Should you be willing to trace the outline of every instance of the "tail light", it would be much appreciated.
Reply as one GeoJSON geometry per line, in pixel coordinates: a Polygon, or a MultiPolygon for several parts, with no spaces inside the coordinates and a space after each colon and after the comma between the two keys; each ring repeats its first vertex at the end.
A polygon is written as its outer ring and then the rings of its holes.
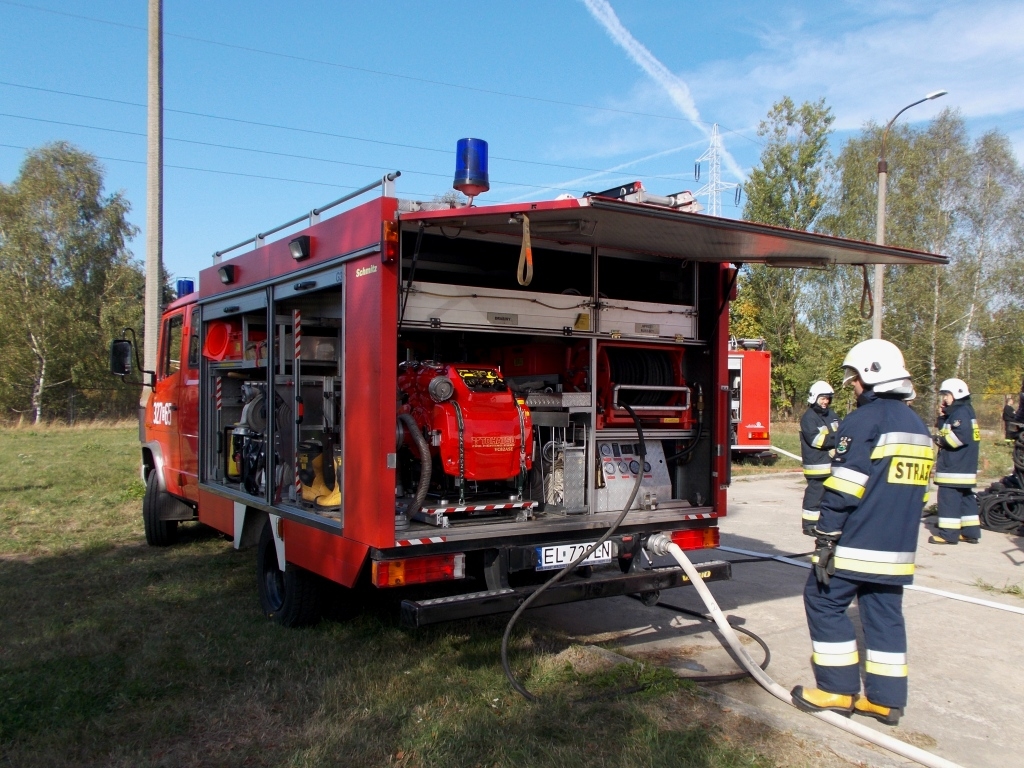
{"type": "Polygon", "coordinates": [[[748,439],[763,439],[768,440],[770,435],[768,431],[748,431],[748,439]]]}
{"type": "Polygon", "coordinates": [[[399,244],[399,226],[397,221],[384,221],[382,227],[382,245],[381,256],[382,262],[389,263],[394,261],[398,258],[399,244]]]}
{"type": "Polygon", "coordinates": [[[374,561],[372,565],[372,583],[378,587],[393,587],[465,578],[465,553],[460,553],[408,558],[394,560],[374,561]]]}
{"type": "Polygon", "coordinates": [[[671,540],[683,550],[687,550],[718,547],[720,542],[720,531],[717,527],[700,528],[674,531],[670,533],[671,540]]]}

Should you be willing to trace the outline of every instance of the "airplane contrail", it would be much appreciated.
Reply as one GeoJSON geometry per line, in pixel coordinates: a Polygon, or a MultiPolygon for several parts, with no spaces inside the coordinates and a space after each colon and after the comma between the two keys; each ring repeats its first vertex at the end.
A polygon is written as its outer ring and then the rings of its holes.
{"type": "MultiPolygon", "coordinates": [[[[621,163],[603,171],[590,174],[570,180],[555,183],[549,186],[556,188],[566,188],[573,189],[586,182],[603,177],[615,172],[623,170],[636,164],[671,154],[699,145],[701,142],[691,142],[686,144],[674,147],[621,163]]],[[[536,195],[534,191],[520,196],[504,200],[505,203],[517,202],[528,199],[536,195]]]]}
{"type": "MultiPolygon", "coordinates": [[[[701,122],[699,112],[694,102],[687,84],[664,65],[624,27],[608,0],[581,0],[593,17],[602,25],[613,41],[623,49],[631,59],[665,90],[672,102],[679,110],[703,135],[710,138],[710,130],[701,122]]],[[[745,175],[739,165],[727,150],[723,147],[723,160],[731,172],[740,180],[745,180],[745,175]]]]}

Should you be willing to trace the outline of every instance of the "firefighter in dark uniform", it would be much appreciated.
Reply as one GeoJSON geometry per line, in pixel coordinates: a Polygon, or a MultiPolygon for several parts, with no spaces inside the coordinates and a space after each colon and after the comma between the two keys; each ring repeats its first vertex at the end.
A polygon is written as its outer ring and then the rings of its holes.
{"type": "Polygon", "coordinates": [[[830,407],[834,391],[828,382],[819,379],[810,386],[808,402],[809,407],[801,419],[801,451],[803,470],[807,485],[803,499],[802,517],[803,533],[814,537],[814,528],[819,518],[820,502],[824,493],[824,482],[831,473],[831,461],[835,446],[835,438],[839,425],[839,417],[830,407]]]}
{"type": "Polygon", "coordinates": [[[967,384],[962,379],[952,378],[941,382],[942,413],[938,421],[939,430],[935,439],[939,447],[939,453],[935,468],[935,481],[938,488],[938,533],[928,538],[931,544],[956,544],[960,541],[976,543],[980,540],[981,530],[977,499],[974,490],[976,484],[980,445],[980,432],[967,384]]]}
{"type": "Polygon", "coordinates": [[[844,360],[845,384],[851,384],[857,397],[857,408],[843,420],[837,435],[836,450],[821,506],[812,570],[803,595],[813,649],[812,664],[817,687],[796,686],[792,692],[794,704],[807,711],[828,710],[866,715],[890,725],[897,724],[907,703],[907,644],[902,608],[903,587],[913,581],[915,553],[924,495],[934,461],[933,441],[925,424],[904,401],[914,393],[901,351],[889,341],[870,339],[854,346],[844,360]],[[865,640],[863,697],[861,691],[861,660],[854,626],[846,611],[856,597],[865,640]]]}

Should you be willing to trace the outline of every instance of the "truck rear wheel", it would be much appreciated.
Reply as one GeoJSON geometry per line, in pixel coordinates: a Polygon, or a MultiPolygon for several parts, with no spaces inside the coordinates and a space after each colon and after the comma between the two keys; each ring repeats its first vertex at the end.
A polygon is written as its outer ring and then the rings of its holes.
{"type": "Polygon", "coordinates": [[[160,490],[157,474],[158,470],[154,468],[148,473],[142,509],[146,542],[151,546],[168,546],[176,542],[178,520],[160,520],[161,512],[167,501],[167,494],[160,490]]]}
{"type": "Polygon", "coordinates": [[[280,570],[271,524],[268,519],[261,533],[257,556],[257,573],[260,602],[265,615],[283,626],[294,627],[311,625],[320,619],[322,612],[322,584],[314,574],[295,566],[290,566],[284,571],[280,570]]]}

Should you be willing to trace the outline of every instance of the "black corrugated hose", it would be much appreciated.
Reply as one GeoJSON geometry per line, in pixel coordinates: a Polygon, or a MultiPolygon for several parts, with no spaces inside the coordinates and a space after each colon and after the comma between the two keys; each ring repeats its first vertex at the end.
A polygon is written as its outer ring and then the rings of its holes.
{"type": "MultiPolygon", "coordinates": [[[[640,488],[643,478],[643,472],[638,472],[632,491],[620,515],[599,539],[574,560],[558,572],[530,595],[526,599],[515,611],[507,624],[503,635],[501,647],[501,659],[503,670],[513,689],[529,701],[539,701],[538,697],[525,688],[517,679],[511,669],[508,659],[508,644],[513,628],[520,617],[536,600],[544,591],[561,580],[576,568],[614,534],[630,510],[640,488]]],[[[639,450],[639,462],[641,467],[646,459],[646,445],[640,420],[629,405],[620,404],[631,416],[638,432],[639,450]]]]}
{"type": "Polygon", "coordinates": [[[1014,468],[1014,473],[993,484],[985,491],[978,494],[979,514],[982,526],[987,529],[999,532],[1010,533],[1016,532],[1024,523],[1024,432],[1017,439],[1013,447],[1012,457],[1014,468]]]}

